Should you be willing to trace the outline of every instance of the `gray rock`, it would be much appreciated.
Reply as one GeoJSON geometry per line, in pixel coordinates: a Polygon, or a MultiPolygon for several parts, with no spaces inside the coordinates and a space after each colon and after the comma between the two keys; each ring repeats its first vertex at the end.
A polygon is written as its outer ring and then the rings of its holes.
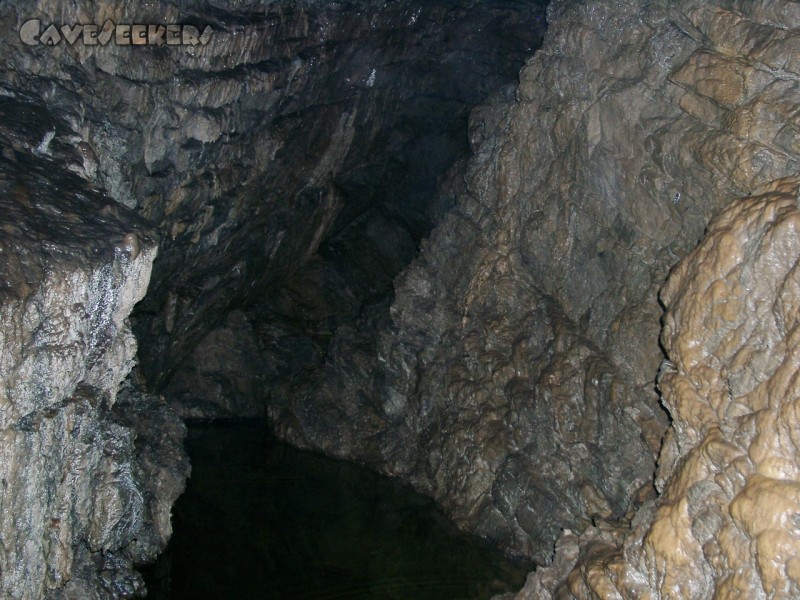
{"type": "Polygon", "coordinates": [[[212,38],[206,45],[149,47],[85,45],[29,46],[19,41],[2,54],[4,94],[26,93],[38,97],[67,122],[82,153],[74,162],[121,204],[136,209],[157,228],[161,241],[152,288],[136,313],[134,331],[149,347],[140,358],[142,375],[152,390],[162,390],[175,370],[232,309],[259,303],[265,294],[311,258],[325,238],[359,221],[367,238],[371,222],[388,219],[417,239],[429,231],[431,219],[443,209],[432,202],[440,174],[467,149],[463,131],[469,109],[500,85],[512,79],[527,54],[541,40],[542,26],[522,20],[526,11],[519,3],[382,1],[263,3],[250,0],[204,6],[162,1],[143,8],[139,2],[119,0],[111,10],[82,3],[66,6],[51,0],[12,4],[0,17],[5,31],[17,31],[33,15],[67,24],[114,18],[116,23],[197,21],[213,28],[212,38]]]}
{"type": "Polygon", "coordinates": [[[264,417],[266,413],[265,378],[265,367],[254,330],[241,311],[232,311],[222,326],[209,333],[171,380],[164,392],[174,411],[183,418],[198,418],[202,419],[264,417]]]}
{"type": "MultiPolygon", "coordinates": [[[[131,428],[109,416],[119,382],[132,365],[134,344],[125,320],[146,286],[156,236],[125,207],[138,209],[162,237],[152,290],[137,311],[135,328],[143,343],[140,379],[153,390],[169,386],[189,414],[253,414],[264,401],[276,432],[290,440],[403,478],[434,497],[455,521],[516,555],[546,564],[518,596],[695,597],[759,589],[762,596],[796,595],[793,528],[794,438],[792,371],[792,276],[776,268],[793,260],[791,234],[764,233],[767,223],[792,223],[797,166],[798,12],[795,2],[554,0],[549,7],[546,45],[523,66],[514,90],[496,65],[512,68],[541,30],[517,3],[418,6],[409,2],[258,4],[243,0],[191,15],[214,27],[213,44],[151,53],[145,62],[121,47],[28,47],[3,54],[3,110],[24,125],[4,133],[2,190],[10,211],[3,225],[10,241],[2,292],[3,332],[1,428],[9,434],[7,470],[36,499],[60,489],[57,477],[81,451],[107,478],[75,481],[79,517],[46,547],[4,537],[5,556],[24,567],[2,584],[60,590],[70,568],[74,595],[139,593],[130,565],[150,554],[129,541],[152,520],[141,501],[131,428]],[[474,24],[492,21],[486,57],[463,53],[458,43],[432,61],[431,47],[476,38],[474,24]],[[93,434],[68,443],[62,455],[28,463],[18,461],[73,435],[76,423],[93,434]],[[659,345],[659,291],[673,266],[685,256],[662,296],[669,309],[659,345]],[[452,76],[461,60],[475,63],[469,78],[452,76]],[[458,117],[443,124],[435,116],[448,105],[458,117]],[[115,204],[86,183],[106,187],[115,204]],[[722,214],[693,252],[714,214],[722,214]],[[737,276],[739,289],[714,270],[737,276]]],[[[6,532],[24,512],[38,541],[47,527],[36,503],[4,512],[6,532]]],[[[40,0],[37,10],[79,21],[82,7],[40,0]]],[[[120,2],[114,15],[121,21],[137,18],[138,3],[120,2]]],[[[177,5],[157,3],[158,19],[179,18],[177,5]]],[[[6,30],[18,29],[24,16],[0,15],[6,30]]],[[[162,464],[177,482],[182,468],[162,464]]],[[[163,514],[169,494],[149,514],[163,514]]]]}
{"type": "Polygon", "coordinates": [[[127,319],[134,305],[145,295],[157,247],[155,236],[147,223],[97,190],[87,181],[65,168],[78,154],[65,137],[67,126],[29,98],[23,101],[2,97],[0,135],[4,150],[0,165],[0,320],[3,324],[0,334],[0,531],[0,596],[12,598],[126,598],[143,591],[142,579],[133,570],[134,564],[152,560],[170,538],[169,508],[182,490],[189,466],[181,446],[186,429],[162,400],[118,388],[134,364],[136,344],[127,319]],[[44,145],[42,132],[55,132],[44,145]]]}
{"type": "MultiPolygon", "coordinates": [[[[586,39],[601,15],[623,20],[619,27],[650,28],[657,47],[671,37],[669,61],[646,60],[645,82],[633,84],[637,95],[652,100],[653,90],[668,102],[667,110],[651,102],[647,109],[661,129],[648,130],[648,122],[636,122],[636,98],[624,118],[637,125],[613,129],[625,132],[632,147],[645,137],[643,175],[654,185],[670,181],[666,174],[681,174],[686,185],[677,189],[673,205],[684,214],[687,200],[703,211],[717,212],[699,245],[674,266],[660,294],[665,309],[660,340],[666,356],[657,373],[658,389],[672,420],[660,451],[654,484],[659,493],[630,516],[630,525],[613,531],[595,526],[582,531],[566,531],[557,543],[553,566],[532,574],[517,600],[552,598],[622,598],[795,597],[798,593],[798,578],[793,566],[799,543],[793,527],[776,526],[796,509],[796,418],[788,416],[798,396],[788,372],[795,373],[793,319],[784,311],[794,303],[798,182],[793,171],[798,160],[797,149],[781,142],[798,97],[798,79],[791,66],[795,52],[788,27],[797,22],[796,3],[683,2],[652,10],[601,2],[577,8],[562,4],[561,19],[550,32],[564,31],[560,49],[574,47],[569,40],[586,39]],[[658,151],[647,157],[648,147],[658,151]]],[[[629,336],[635,321],[629,317],[621,322],[630,332],[607,337],[611,347],[629,336]]],[[[656,236],[683,236],[671,219],[656,236]]],[[[602,64],[605,73],[621,68],[616,60],[602,64]]],[[[629,168],[617,170],[628,177],[638,172],[629,168]]],[[[669,245],[669,253],[685,254],[669,245]]],[[[650,193],[648,206],[657,211],[650,193]]]]}

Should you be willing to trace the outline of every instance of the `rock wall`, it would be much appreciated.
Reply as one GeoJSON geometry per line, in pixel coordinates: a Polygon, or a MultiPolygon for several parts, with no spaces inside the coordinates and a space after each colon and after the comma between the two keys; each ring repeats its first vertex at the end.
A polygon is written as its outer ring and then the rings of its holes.
{"type": "MultiPolygon", "coordinates": [[[[434,496],[461,525],[481,534],[517,555],[548,563],[562,528],[606,538],[625,531],[639,504],[655,493],[651,483],[667,420],[654,385],[661,360],[658,293],[671,266],[696,245],[712,216],[736,199],[757,193],[762,184],[795,174],[798,163],[795,128],[797,89],[792,50],[795,2],[553,2],[548,9],[549,28],[544,47],[523,68],[516,96],[501,93],[471,114],[469,134],[474,154],[463,175],[448,183],[456,205],[423,245],[419,258],[395,281],[396,297],[377,337],[367,334],[372,324],[339,331],[326,366],[273,392],[270,413],[281,435],[297,443],[355,459],[407,479],[434,496]]],[[[662,452],[658,482],[662,485],[674,461],[683,455],[674,449],[662,452]]]]}
{"type": "MultiPolygon", "coordinates": [[[[800,5],[793,2],[680,2],[670,9],[660,27],[672,22],[691,39],[690,52],[670,69],[667,82],[677,90],[674,103],[680,110],[682,152],[688,152],[707,170],[705,178],[695,180],[691,193],[706,196],[711,206],[726,205],[710,222],[701,243],[673,268],[659,295],[665,309],[660,340],[666,356],[656,377],[660,397],[672,420],[660,451],[654,482],[658,493],[632,516],[629,524],[599,524],[582,532],[566,530],[557,543],[553,565],[533,573],[516,600],[551,598],[793,598],[800,594],[796,557],[800,545],[794,520],[798,505],[796,383],[797,361],[798,228],[800,183],[796,177],[798,158],[797,134],[798,76],[795,32],[800,23],[800,5]],[[702,125],[710,130],[701,138],[694,132],[702,125]],[[719,183],[732,186],[732,193],[725,195],[719,183]]],[[[670,164],[675,158],[660,152],[660,164],[670,164]]]]}
{"type": "MultiPolygon", "coordinates": [[[[800,25],[797,2],[554,0],[545,46],[522,69],[516,89],[505,87],[490,51],[486,63],[455,45],[437,71],[430,48],[472,34],[479,3],[423,9],[409,3],[230,3],[187,15],[170,3],[78,6],[41,1],[36,9],[65,21],[193,20],[212,23],[215,43],[176,51],[154,48],[146,60],[122,47],[18,47],[3,55],[2,94],[28,134],[9,134],[3,164],[16,173],[40,165],[40,178],[62,192],[91,180],[154,224],[163,239],[152,290],[137,313],[136,328],[148,345],[141,370],[149,385],[181,393],[200,381],[215,414],[267,411],[279,433],[296,444],[356,460],[405,479],[433,496],[458,523],[517,555],[545,565],[520,595],[695,597],[754,589],[764,597],[794,594],[793,519],[792,322],[791,234],[798,155],[796,30],[800,25]],[[459,119],[438,130],[429,101],[463,115],[491,89],[497,92],[470,116],[467,141],[474,155],[441,175],[461,151],[450,136],[459,119]],[[669,269],[696,246],[714,214],[721,214],[698,249],[676,269],[662,296],[669,310],[659,346],[659,293],[669,269]],[[438,86],[395,111],[386,100],[410,89],[415,72],[438,86]],[[452,78],[451,64],[482,65],[476,80],[452,78]],[[423,170],[425,185],[376,184],[423,170]],[[443,214],[413,263],[391,284],[431,225],[443,214]],[[48,175],[50,153],[71,169],[48,175]],[[263,379],[244,377],[249,364],[263,364],[263,379]],[[254,345],[263,355],[248,363],[254,345]]],[[[85,190],[94,218],[60,201],[42,209],[34,202],[46,189],[14,174],[4,191],[18,212],[4,224],[13,241],[35,230],[52,270],[25,259],[10,259],[4,300],[10,324],[2,346],[16,348],[28,337],[54,351],[34,360],[13,350],[5,372],[21,370],[5,422],[19,453],[34,448],[36,426],[54,440],[70,433],[67,405],[105,415],[134,350],[123,319],[146,284],[126,284],[152,257],[153,238],[143,226],[130,238],[133,215],[85,190]],[[77,340],[51,340],[55,326],[40,328],[29,302],[41,289],[41,314],[58,310],[77,340]],[[85,316],[93,298],[120,298],[85,316]],[[50,420],[49,403],[74,398],[50,420]],[[101,239],[98,252],[73,243],[101,239]],[[20,221],[40,211],[51,221],[20,221]]],[[[136,587],[128,565],[146,552],[130,546],[128,516],[142,514],[124,474],[136,472],[129,444],[104,444],[111,454],[109,496],[92,504],[127,519],[80,517],[56,543],[4,543],[6,554],[38,571],[2,579],[58,591],[65,573],[108,571],[105,585],[84,574],[70,580],[91,590],[136,587]]],[[[490,41],[510,27],[520,43],[498,52],[524,52],[537,30],[520,3],[494,3],[490,41]]],[[[32,495],[60,487],[50,476],[71,463],[66,457],[30,477],[32,495]]],[[[7,31],[18,30],[26,10],[0,14],[7,31]]],[[[40,540],[46,518],[38,512],[29,518],[40,540]]],[[[79,441],[97,451],[104,434],[79,441]]],[[[119,431],[97,415],[98,431],[119,431]]],[[[24,244],[15,242],[13,256],[27,256],[24,244]]]]}
{"type": "Polygon", "coordinates": [[[170,508],[183,489],[189,463],[181,447],[186,428],[160,399],[145,396],[129,387],[118,395],[120,384],[134,365],[136,342],[127,319],[135,303],[145,296],[157,247],[151,228],[134,214],[120,206],[70,169],[81,162],[81,156],[65,138],[66,125],[28,97],[24,100],[0,98],[2,157],[0,161],[0,442],[0,595],[5,598],[127,598],[144,589],[133,564],[152,560],[170,538],[170,508]]]}
{"type": "Polygon", "coordinates": [[[0,16],[3,29],[15,33],[32,17],[57,24],[195,23],[213,28],[209,42],[192,46],[135,46],[68,44],[29,46],[14,38],[1,54],[5,94],[29,93],[63,117],[85,154],[89,176],[118,202],[136,210],[157,229],[161,241],[151,290],[135,314],[134,331],[149,345],[139,364],[150,389],[162,391],[176,370],[231,311],[260,303],[268,292],[310,259],[326,238],[338,233],[360,239],[374,215],[414,239],[426,234],[445,208],[435,202],[437,177],[467,149],[464,131],[468,110],[513,77],[526,56],[541,40],[541,28],[524,1],[382,2],[229,2],[191,3],[153,2],[74,3],[40,0],[33,4],[15,1],[0,16]]]}
{"type": "Polygon", "coordinates": [[[268,373],[261,354],[256,334],[244,313],[237,310],[229,313],[223,323],[208,334],[172,378],[164,393],[173,409],[182,417],[188,419],[243,418],[264,418],[266,413],[264,394],[268,373]]]}
{"type": "Polygon", "coordinates": [[[3,379],[10,408],[3,426],[17,432],[8,445],[9,480],[17,486],[3,532],[8,561],[1,564],[3,590],[10,595],[90,597],[134,594],[141,584],[130,566],[152,556],[169,536],[168,507],[181,488],[187,467],[179,450],[182,428],[155,398],[114,402],[119,382],[132,367],[136,345],[126,318],[139,299],[131,325],[140,341],[136,385],[168,393],[183,416],[253,416],[264,413],[263,370],[255,328],[306,333],[317,323],[292,307],[278,324],[270,309],[282,300],[264,297],[307,263],[311,266],[293,280],[312,282],[308,297],[322,297],[335,285],[353,292],[344,320],[360,313],[362,304],[391,294],[391,279],[413,256],[416,244],[450,205],[436,194],[437,179],[469,146],[464,132],[469,109],[513,76],[542,37],[541,4],[521,1],[364,2],[74,2],[35,1],[6,3],[0,17],[6,43],[0,52],[3,123],[16,123],[3,142],[5,165],[9,170],[2,238],[5,256],[3,350],[9,357],[3,379]],[[26,44],[18,34],[29,19],[40,19],[39,35],[50,25],[196,23],[214,30],[209,42],[189,47],[70,43],[63,34],[58,44],[26,44]],[[163,436],[163,462],[147,449],[163,436]],[[146,436],[154,413],[164,421],[146,436]],[[139,404],[153,408],[139,416],[139,404]]]}
{"type": "Polygon", "coordinates": [[[559,543],[555,568],[534,574],[517,598],[707,598],[711,597],[792,598],[800,594],[797,554],[800,538],[795,522],[799,504],[798,443],[798,302],[800,287],[798,271],[799,180],[776,180],[754,196],[737,200],[712,221],[703,242],[672,271],[661,295],[667,309],[661,338],[667,355],[657,383],[673,420],[661,451],[657,483],[661,494],[638,512],[629,531],[588,531],[580,538],[570,533],[559,543]]]}

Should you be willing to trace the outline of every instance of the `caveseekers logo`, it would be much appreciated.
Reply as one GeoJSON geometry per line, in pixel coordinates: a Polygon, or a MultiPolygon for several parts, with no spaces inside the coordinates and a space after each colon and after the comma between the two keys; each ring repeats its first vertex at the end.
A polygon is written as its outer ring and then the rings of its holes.
{"type": "Polygon", "coordinates": [[[30,46],[44,45],[55,46],[63,42],[73,45],[79,41],[85,45],[96,45],[105,46],[113,40],[116,45],[193,46],[208,44],[213,34],[212,27],[206,26],[201,33],[197,27],[189,25],[116,24],[109,19],[101,26],[94,24],[57,25],[51,24],[43,29],[40,19],[32,19],[24,22],[18,34],[22,42],[30,46]]]}

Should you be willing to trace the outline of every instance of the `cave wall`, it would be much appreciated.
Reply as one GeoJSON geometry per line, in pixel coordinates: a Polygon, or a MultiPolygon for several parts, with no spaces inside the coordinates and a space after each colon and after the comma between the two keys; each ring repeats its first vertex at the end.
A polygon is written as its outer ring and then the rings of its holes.
{"type": "Polygon", "coordinates": [[[795,517],[799,504],[797,388],[798,354],[798,240],[800,182],[796,177],[771,182],[746,199],[737,199],[713,220],[701,244],[672,271],[661,295],[666,307],[662,339],[667,355],[657,382],[673,419],[660,455],[657,485],[661,494],[638,510],[630,529],[591,529],[576,537],[571,531],[559,541],[555,568],[536,575],[516,598],[708,598],[712,597],[793,598],[800,594],[797,553],[800,543],[795,517]]]}
{"type": "Polygon", "coordinates": [[[660,495],[639,509],[629,527],[593,527],[580,533],[567,530],[557,543],[554,564],[531,575],[523,591],[507,599],[525,600],[555,598],[794,598],[800,591],[796,563],[800,540],[795,522],[798,505],[797,353],[798,240],[800,180],[795,176],[767,182],[750,196],[734,200],[710,224],[702,242],[673,269],[660,295],[666,308],[661,338],[667,356],[658,375],[658,386],[672,418],[660,455],[656,484],[660,495]]]}
{"type": "Polygon", "coordinates": [[[27,46],[13,39],[13,51],[3,53],[6,93],[26,91],[60,112],[85,154],[90,177],[120,203],[134,209],[156,227],[161,239],[152,287],[135,314],[134,330],[149,350],[140,356],[140,369],[151,390],[161,390],[200,341],[232,311],[261,300],[265,293],[310,259],[324,239],[370,211],[384,216],[414,239],[424,235],[443,210],[433,202],[438,174],[468,149],[463,131],[468,109],[501,84],[513,79],[526,54],[540,41],[542,31],[535,19],[523,21],[522,3],[441,2],[433,5],[410,2],[252,2],[220,3],[164,2],[64,3],[42,0],[0,14],[5,31],[18,31],[23,22],[35,16],[44,22],[192,23],[214,29],[209,43],[190,47],[87,46],[81,43],[27,46]]]}
{"type": "MultiPolygon", "coordinates": [[[[465,130],[469,109],[498,87],[513,80],[526,55],[540,44],[544,26],[542,2],[452,2],[418,5],[412,2],[332,5],[321,10],[304,4],[278,5],[267,14],[282,23],[282,30],[250,25],[245,33],[270,39],[271,62],[298,69],[304,82],[273,90],[280,100],[260,108],[258,144],[266,137],[280,136],[282,146],[271,163],[264,166],[266,176],[279,178],[242,201],[264,214],[267,231],[283,222],[277,238],[296,237],[296,229],[305,227],[320,187],[309,183],[305,165],[311,165],[338,200],[325,209],[329,219],[305,252],[292,248],[268,256],[258,248],[243,255],[255,265],[243,281],[250,286],[236,292],[229,308],[247,319],[232,337],[229,323],[221,321],[207,334],[207,325],[224,312],[215,311],[212,319],[196,319],[205,329],[190,337],[194,350],[179,364],[163,390],[182,416],[220,417],[247,414],[263,416],[269,395],[263,382],[291,378],[324,360],[332,333],[391,298],[393,278],[411,261],[421,240],[449,207],[450,197],[438,193],[437,185],[450,164],[469,152],[465,130]],[[330,120],[341,113],[352,121],[344,137],[330,128],[330,120]],[[339,157],[321,167],[316,152],[325,145],[339,157]],[[246,384],[240,370],[260,373],[258,380],[246,384]],[[252,351],[254,344],[267,351],[266,361],[252,351]],[[309,127],[321,129],[316,138],[308,139],[309,127]],[[277,39],[286,39],[285,47],[274,47],[277,39]],[[239,399],[229,407],[231,393],[239,399]]],[[[201,276],[216,283],[226,272],[216,267],[201,276]]],[[[167,311],[182,312],[177,295],[168,295],[167,311]]],[[[243,226],[253,235],[264,235],[250,218],[243,226]]],[[[157,318],[145,336],[164,335],[157,318]]],[[[252,11],[239,17],[252,20],[252,11]]]]}
{"type": "MultiPolygon", "coordinates": [[[[678,140],[706,174],[692,188],[721,208],[710,222],[699,244],[672,269],[659,294],[664,307],[660,337],[665,356],[656,378],[660,397],[672,420],[660,451],[654,482],[658,493],[634,515],[629,526],[613,527],[602,524],[583,531],[566,530],[557,543],[553,565],[532,575],[516,599],[567,598],[790,598],[799,595],[796,556],[800,548],[794,516],[797,510],[797,281],[798,157],[797,132],[798,80],[796,32],[800,22],[800,5],[794,2],[679,2],[668,12],[669,18],[692,41],[690,52],[669,71],[668,85],[677,91],[674,102],[686,124],[706,123],[710,130],[700,138],[687,128],[678,140]]],[[[586,30],[589,13],[572,12],[567,19],[579,30],[586,30]]]]}
{"type": "MultiPolygon", "coordinates": [[[[446,78],[450,63],[432,64],[429,48],[464,35],[472,11],[449,4],[419,11],[407,2],[348,4],[208,4],[202,14],[185,4],[59,6],[42,0],[36,10],[69,20],[198,20],[214,26],[214,43],[189,49],[152,49],[146,61],[118,47],[15,47],[3,56],[2,96],[12,98],[6,121],[39,107],[24,133],[6,133],[4,197],[17,208],[47,195],[18,173],[46,161],[38,177],[60,190],[68,178],[99,203],[86,219],[88,240],[102,230],[107,253],[46,257],[52,267],[21,276],[9,270],[2,308],[19,328],[3,332],[9,378],[9,463],[36,496],[65,464],[14,463],[36,443],[51,447],[71,435],[79,412],[100,434],[77,439],[98,462],[102,436],[124,436],[132,410],[112,414],[116,387],[131,365],[133,345],[123,320],[146,286],[145,275],[125,293],[126,269],[148,271],[157,233],[161,240],[151,288],[135,315],[143,382],[190,399],[195,383],[210,394],[184,414],[251,414],[263,400],[276,432],[294,443],[367,464],[430,493],[459,524],[517,555],[544,564],[518,597],[705,597],[714,591],[795,596],[793,375],[794,241],[797,157],[797,3],[785,1],[553,1],[545,46],[520,70],[518,87],[501,87],[506,77],[487,65],[472,84],[446,78]],[[65,352],[21,315],[67,273],[89,279],[94,268],[111,298],[126,299],[114,318],[99,325],[80,311],[63,316],[67,331],[87,331],[76,352],[65,352]],[[458,94],[432,94],[439,106],[455,104],[464,119],[470,103],[487,100],[468,117],[469,161],[442,129],[418,139],[429,105],[411,114],[388,107],[388,99],[412,87],[408,77],[420,72],[458,94]],[[13,352],[28,336],[43,351],[36,376],[13,352]],[[422,184],[372,184],[437,163],[422,184]],[[681,259],[662,294],[667,323],[659,346],[660,291],[671,267],[681,259]],[[142,250],[134,261],[125,237],[134,225],[142,250]],[[376,266],[341,268],[362,254],[376,266]],[[30,389],[32,381],[51,381],[48,393],[30,389]],[[416,119],[413,136],[404,137],[401,124],[416,119]],[[103,186],[117,205],[95,197],[103,186]],[[391,34],[406,30],[419,46],[391,34]],[[419,257],[403,269],[421,238],[419,257]]],[[[86,513],[58,528],[36,504],[32,539],[62,539],[5,550],[15,564],[35,565],[4,584],[59,591],[65,572],[92,593],[120,594],[137,583],[130,566],[158,545],[136,550],[128,533],[86,513]]],[[[139,515],[123,474],[145,468],[128,441],[109,454],[108,510],[139,515]]],[[[93,300],[79,280],[49,299],[47,316],[93,300]]],[[[66,224],[63,194],[39,210],[66,224]]],[[[18,30],[27,9],[0,15],[6,30],[18,30]]],[[[163,541],[168,493],[153,514],[163,541]]],[[[499,3],[500,15],[525,14],[518,3],[499,3]]],[[[179,452],[169,470],[180,488],[179,452]]],[[[54,235],[49,223],[32,248],[54,235]]],[[[13,256],[28,247],[14,240],[13,256]]]]}
{"type": "MultiPolygon", "coordinates": [[[[423,244],[419,257],[397,278],[390,316],[377,324],[379,335],[371,335],[372,322],[338,331],[325,365],[272,390],[270,414],[280,434],[295,443],[361,461],[408,480],[435,497],[456,521],[514,553],[546,564],[562,531],[624,530],[639,504],[655,493],[651,481],[669,419],[654,384],[661,363],[659,291],[671,267],[697,244],[712,216],[731,203],[757,193],[764,184],[797,173],[797,82],[793,57],[795,2],[553,2],[548,9],[549,30],[543,48],[522,68],[517,94],[499,93],[471,115],[469,133],[474,156],[446,185],[457,204],[423,244]]],[[[662,486],[670,468],[661,468],[658,485],[662,486]]],[[[676,452],[663,450],[662,462],[676,452]]]]}
{"type": "Polygon", "coordinates": [[[189,464],[182,447],[186,428],[161,398],[143,395],[131,386],[119,387],[133,366],[137,345],[127,316],[146,293],[158,242],[150,226],[73,171],[82,158],[73,146],[45,134],[49,131],[66,132],[67,126],[33,98],[0,98],[0,232],[0,482],[0,595],[5,598],[126,598],[145,588],[133,565],[153,560],[170,538],[170,507],[182,491],[189,464]]]}
{"type": "Polygon", "coordinates": [[[413,255],[418,242],[447,209],[450,198],[436,195],[437,181],[450,163],[468,151],[465,127],[469,109],[515,75],[525,56],[542,40],[541,3],[508,2],[378,2],[217,3],[6,2],[0,18],[8,43],[0,53],[4,167],[3,264],[3,399],[7,405],[5,457],[2,590],[11,597],[129,597],[143,591],[135,566],[152,559],[170,537],[169,510],[189,470],[181,446],[184,428],[160,398],[141,391],[166,391],[184,416],[243,416],[264,414],[259,331],[272,327],[269,294],[305,265],[294,281],[312,281],[312,296],[343,282],[356,289],[351,312],[372,295],[391,294],[391,280],[413,255]],[[141,47],[83,44],[25,45],[16,33],[32,17],[49,23],[192,23],[214,29],[210,43],[189,47],[141,47]],[[341,275],[332,264],[356,264],[363,253],[380,259],[341,275]]]}

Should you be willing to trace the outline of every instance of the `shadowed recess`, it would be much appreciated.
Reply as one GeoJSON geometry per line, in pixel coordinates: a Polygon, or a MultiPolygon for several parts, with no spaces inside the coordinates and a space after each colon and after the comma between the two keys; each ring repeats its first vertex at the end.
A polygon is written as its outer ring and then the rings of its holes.
{"type": "Polygon", "coordinates": [[[166,553],[145,573],[150,598],[157,600],[252,598],[288,599],[480,600],[521,587],[527,570],[507,562],[477,538],[460,533],[436,507],[432,501],[395,481],[351,464],[292,448],[273,439],[263,423],[255,422],[190,424],[187,445],[194,470],[186,491],[174,508],[174,534],[166,553]]]}

